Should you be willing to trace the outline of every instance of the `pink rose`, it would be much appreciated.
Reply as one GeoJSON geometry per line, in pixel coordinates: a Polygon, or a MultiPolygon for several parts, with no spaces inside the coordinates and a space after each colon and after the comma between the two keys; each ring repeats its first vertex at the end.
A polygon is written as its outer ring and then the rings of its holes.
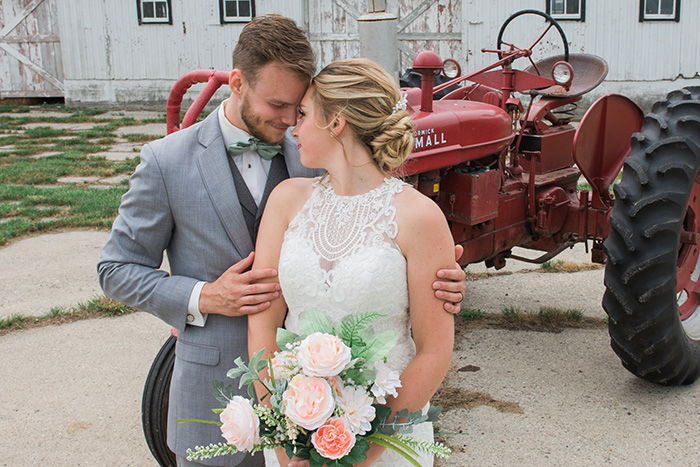
{"type": "Polygon", "coordinates": [[[301,343],[297,351],[297,358],[302,368],[304,374],[308,376],[329,377],[337,375],[347,366],[351,359],[351,350],[343,342],[339,337],[322,333],[313,333],[305,338],[301,343]]]}
{"type": "Polygon", "coordinates": [[[283,395],[283,401],[285,413],[292,422],[308,430],[313,430],[324,424],[332,414],[335,407],[331,387],[323,378],[309,377],[302,375],[296,375],[291,380],[283,395]]]}
{"type": "Polygon", "coordinates": [[[251,451],[256,443],[259,441],[259,420],[253,409],[250,401],[240,396],[234,396],[229,402],[223,412],[220,413],[220,420],[223,424],[220,428],[222,432],[222,436],[226,439],[227,443],[234,446],[240,451],[251,451]]]}
{"type": "Polygon", "coordinates": [[[311,440],[313,445],[322,457],[336,460],[345,456],[351,451],[355,444],[356,440],[355,436],[347,427],[344,421],[339,418],[332,418],[325,424],[312,434],[311,440]]]}

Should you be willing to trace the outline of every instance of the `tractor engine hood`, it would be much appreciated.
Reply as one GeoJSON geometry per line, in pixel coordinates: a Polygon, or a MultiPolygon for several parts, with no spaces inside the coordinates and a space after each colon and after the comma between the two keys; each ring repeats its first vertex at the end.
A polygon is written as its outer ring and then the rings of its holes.
{"type": "Polygon", "coordinates": [[[415,93],[409,91],[408,99],[409,103],[407,110],[411,115],[414,124],[415,148],[406,164],[405,174],[409,175],[456,165],[460,163],[481,158],[501,151],[510,144],[514,137],[510,115],[500,107],[480,102],[457,100],[449,100],[433,101],[433,112],[421,112],[419,103],[415,99],[415,93]]]}

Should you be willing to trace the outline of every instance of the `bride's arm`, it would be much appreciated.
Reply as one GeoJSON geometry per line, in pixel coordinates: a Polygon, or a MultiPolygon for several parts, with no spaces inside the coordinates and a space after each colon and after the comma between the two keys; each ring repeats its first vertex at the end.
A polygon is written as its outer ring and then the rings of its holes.
{"type": "MultiPolygon", "coordinates": [[[[398,389],[398,397],[386,399],[393,412],[403,409],[415,411],[423,408],[439,387],[450,365],[453,348],[454,332],[453,315],[443,310],[443,301],[435,297],[431,286],[436,270],[454,265],[454,242],[443,214],[434,202],[409,188],[396,197],[398,233],[396,240],[406,258],[411,325],[417,353],[401,375],[402,387],[398,389]]],[[[373,444],[366,461],[357,465],[366,467],[379,457],[384,449],[373,444]]]]}
{"type": "MultiPolygon", "coordinates": [[[[256,243],[253,269],[278,268],[281,247],[285,232],[291,220],[301,207],[308,194],[309,180],[289,179],[279,184],[270,194],[260,224],[256,243]]],[[[265,357],[279,350],[276,344],[276,329],[282,327],[287,308],[284,298],[281,294],[278,298],[272,300],[270,307],[260,313],[248,315],[248,345],[249,357],[264,347],[265,351],[265,357]]],[[[269,404],[267,400],[262,398],[268,393],[261,385],[256,384],[255,388],[258,400],[262,400],[264,404],[269,404]]],[[[276,452],[281,465],[285,466],[290,461],[282,449],[278,448],[276,452]]],[[[267,377],[267,372],[262,373],[263,380],[267,377]]],[[[261,282],[273,281],[276,279],[267,279],[261,282]]]]}

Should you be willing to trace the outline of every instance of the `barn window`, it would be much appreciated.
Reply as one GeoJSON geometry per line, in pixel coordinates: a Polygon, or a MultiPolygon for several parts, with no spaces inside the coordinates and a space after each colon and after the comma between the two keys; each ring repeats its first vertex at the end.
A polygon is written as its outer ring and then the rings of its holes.
{"type": "Polygon", "coordinates": [[[639,21],[674,21],[678,22],[680,18],[680,0],[640,0],[640,12],[639,21]]]}
{"type": "Polygon", "coordinates": [[[171,0],[137,0],[137,4],[138,20],[139,24],[152,24],[150,23],[172,24],[171,7],[171,0]]]}
{"type": "Polygon", "coordinates": [[[219,0],[220,4],[220,18],[222,24],[226,23],[247,22],[251,21],[255,15],[254,0],[219,0]]]}
{"type": "Polygon", "coordinates": [[[585,17],[585,0],[546,0],[546,12],[551,15],[554,19],[561,20],[565,20],[584,21],[585,17]]]}

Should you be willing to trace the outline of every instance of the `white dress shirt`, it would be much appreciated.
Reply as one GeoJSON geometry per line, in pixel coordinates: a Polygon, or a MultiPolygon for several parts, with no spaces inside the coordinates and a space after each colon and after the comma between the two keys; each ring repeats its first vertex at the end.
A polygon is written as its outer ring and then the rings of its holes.
{"type": "MultiPolygon", "coordinates": [[[[258,206],[261,202],[271,165],[271,160],[266,160],[259,156],[257,152],[252,150],[233,157],[234,162],[247,186],[250,193],[258,206]]],[[[243,130],[235,126],[226,118],[224,110],[228,100],[224,100],[217,110],[219,122],[225,147],[238,142],[247,142],[251,136],[243,130]]],[[[199,300],[202,288],[206,282],[201,281],[196,284],[191,293],[188,305],[187,325],[204,326],[206,319],[206,314],[201,313],[199,309],[199,300]]]]}

